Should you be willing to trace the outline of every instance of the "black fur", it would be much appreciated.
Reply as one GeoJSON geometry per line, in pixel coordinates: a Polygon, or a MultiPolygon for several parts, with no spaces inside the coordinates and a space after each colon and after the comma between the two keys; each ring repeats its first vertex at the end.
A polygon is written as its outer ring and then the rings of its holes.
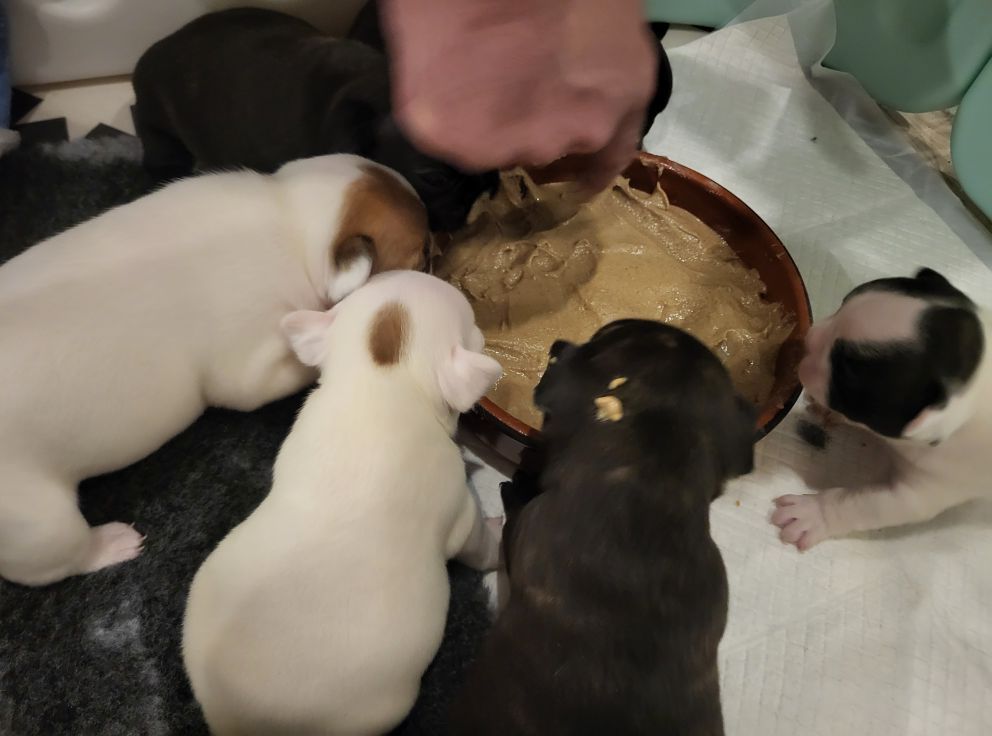
{"type": "MultiPolygon", "coordinates": [[[[666,107],[670,99],[673,85],[672,72],[668,57],[660,42],[668,29],[668,23],[650,23],[649,27],[652,34],[659,41],[656,89],[647,109],[641,135],[642,137],[647,134],[655,119],[666,107]]],[[[387,50],[380,22],[377,1],[370,0],[360,10],[348,34],[348,38],[360,41],[387,54],[387,50]]]]}
{"type": "Polygon", "coordinates": [[[728,479],[752,470],[755,411],[734,392],[730,379],[716,357],[698,341],[673,327],[650,321],[624,320],[605,326],[584,346],[557,342],[550,351],[553,359],[535,392],[535,402],[545,411],[543,465],[538,488],[513,489],[519,483],[532,484],[528,473],[503,488],[510,527],[504,530],[504,555],[510,576],[510,601],[492,629],[453,709],[451,733],[462,736],[562,735],[715,735],[723,733],[716,654],[727,615],[727,582],[721,556],[709,533],[709,506],[728,479]],[[620,421],[597,419],[594,398],[609,394],[623,403],[620,421]],[[627,380],[612,390],[607,387],[618,376],[627,380]]]}
{"type": "Polygon", "coordinates": [[[900,437],[907,425],[925,409],[943,407],[955,391],[970,380],[980,362],[984,349],[984,332],[974,303],[932,269],[921,269],[914,278],[889,278],[869,282],[853,290],[845,299],[870,291],[889,291],[931,302],[921,315],[915,340],[884,343],[862,343],[838,339],[830,351],[829,407],[885,436],[900,437]]]}
{"type": "Polygon", "coordinates": [[[290,160],[329,153],[355,153],[389,166],[404,176],[425,202],[433,230],[452,230],[462,226],[472,205],[481,193],[493,190],[499,182],[495,173],[469,174],[419,152],[399,130],[390,113],[390,91],[387,61],[382,53],[358,41],[326,37],[305,21],[272,10],[238,8],[204,15],[150,47],[140,59],[132,76],[136,95],[134,114],[136,129],[144,146],[144,162],[148,170],[163,178],[188,175],[197,164],[205,169],[246,167],[269,173],[290,160]]]}
{"type": "MultiPolygon", "coordinates": [[[[642,130],[642,138],[646,135],[657,117],[668,106],[673,88],[673,78],[671,66],[665,50],[659,42],[658,51],[658,65],[655,92],[648,106],[642,130]]],[[[652,28],[653,33],[657,34],[657,30],[652,28]]]]}
{"type": "Polygon", "coordinates": [[[379,17],[378,4],[375,0],[369,0],[359,11],[348,33],[347,38],[362,42],[384,53],[388,53],[379,17]]]}

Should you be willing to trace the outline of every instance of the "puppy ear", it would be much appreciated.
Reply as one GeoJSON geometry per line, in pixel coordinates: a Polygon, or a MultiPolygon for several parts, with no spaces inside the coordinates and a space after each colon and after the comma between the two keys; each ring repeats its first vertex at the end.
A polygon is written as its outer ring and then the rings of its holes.
{"type": "Polygon", "coordinates": [[[553,342],[549,350],[549,356],[548,358],[549,364],[553,364],[573,353],[577,346],[573,343],[559,339],[553,342]]]}
{"type": "Polygon", "coordinates": [[[372,239],[364,235],[352,235],[339,242],[334,249],[333,258],[333,272],[327,283],[327,296],[330,301],[336,303],[361,286],[369,279],[373,270],[375,249],[372,239]]]}
{"type": "Polygon", "coordinates": [[[452,350],[449,358],[438,368],[438,379],[441,393],[444,400],[450,407],[461,413],[468,411],[492,386],[502,374],[502,368],[496,360],[484,354],[470,351],[459,345],[452,350]]]}
{"type": "Polygon", "coordinates": [[[308,366],[317,366],[321,364],[326,354],[326,333],[334,318],[333,312],[304,311],[291,312],[282,318],[280,325],[281,330],[288,340],[292,349],[302,363],[308,366]]]}
{"type": "Polygon", "coordinates": [[[754,445],[757,438],[756,423],[756,411],[753,405],[739,396],[735,396],[736,415],[733,421],[729,423],[725,458],[727,478],[735,478],[752,472],[754,468],[754,445]]]}
{"type": "Polygon", "coordinates": [[[953,289],[954,288],[946,278],[936,271],[927,267],[923,267],[915,275],[915,279],[936,286],[953,289]]]}

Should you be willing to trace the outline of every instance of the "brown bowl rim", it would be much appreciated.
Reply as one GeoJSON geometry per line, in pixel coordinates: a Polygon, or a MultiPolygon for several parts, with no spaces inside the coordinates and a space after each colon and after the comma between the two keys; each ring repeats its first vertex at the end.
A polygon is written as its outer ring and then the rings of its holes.
{"type": "MultiPolygon", "coordinates": [[[[731,192],[705,175],[661,155],[639,152],[638,161],[643,164],[655,166],[659,171],[659,182],[665,169],[669,170],[702,186],[714,194],[731,202],[749,213],[765,232],[771,249],[776,252],[779,261],[786,261],[795,278],[788,279],[799,311],[795,314],[796,326],[783,345],[805,335],[812,322],[812,309],[804,279],[791,254],[781,240],[760,216],[742,200],[731,192]]],[[[487,397],[483,397],[477,404],[476,411],[489,416],[483,417],[497,423],[502,431],[507,432],[519,442],[531,447],[540,438],[541,432],[508,412],[487,397]]],[[[794,388],[780,405],[770,404],[762,407],[756,423],[758,438],[762,438],[772,431],[794,407],[803,390],[797,375],[794,388]]]]}

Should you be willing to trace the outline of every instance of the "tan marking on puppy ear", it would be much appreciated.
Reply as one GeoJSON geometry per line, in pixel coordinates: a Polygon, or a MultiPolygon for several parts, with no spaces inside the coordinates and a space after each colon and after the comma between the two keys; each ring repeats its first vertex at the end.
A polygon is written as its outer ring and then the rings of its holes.
{"type": "Polygon", "coordinates": [[[593,399],[597,409],[596,418],[601,421],[609,421],[616,422],[623,418],[623,406],[621,400],[614,396],[607,395],[593,399]]]}
{"type": "Polygon", "coordinates": [[[382,307],[376,314],[371,325],[369,337],[369,348],[374,362],[381,366],[389,366],[399,362],[405,345],[408,331],[408,312],[399,302],[390,302],[382,307]]]}
{"type": "Polygon", "coordinates": [[[628,381],[627,377],[620,376],[613,379],[608,385],[608,389],[612,391],[619,387],[623,385],[628,381]]]}
{"type": "Polygon", "coordinates": [[[392,270],[415,269],[421,270],[426,267],[425,244],[430,237],[426,209],[416,194],[392,174],[378,166],[369,163],[360,165],[362,175],[350,185],[344,199],[338,231],[330,250],[332,264],[347,263],[364,252],[372,255],[372,274],[392,270]]]}

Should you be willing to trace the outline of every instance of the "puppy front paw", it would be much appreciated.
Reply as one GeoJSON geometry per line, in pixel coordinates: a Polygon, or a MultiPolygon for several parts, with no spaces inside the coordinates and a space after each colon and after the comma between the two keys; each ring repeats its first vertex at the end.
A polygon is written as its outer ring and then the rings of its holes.
{"type": "Polygon", "coordinates": [[[787,495],[774,499],[776,508],[771,517],[771,522],[781,529],[779,536],[782,542],[794,545],[800,551],[806,551],[829,537],[820,497],[816,494],[810,495],[787,495]]]}
{"type": "Polygon", "coordinates": [[[119,522],[112,522],[93,528],[91,533],[90,552],[83,566],[82,572],[89,573],[135,558],[141,553],[145,537],[130,525],[119,522]]]}

